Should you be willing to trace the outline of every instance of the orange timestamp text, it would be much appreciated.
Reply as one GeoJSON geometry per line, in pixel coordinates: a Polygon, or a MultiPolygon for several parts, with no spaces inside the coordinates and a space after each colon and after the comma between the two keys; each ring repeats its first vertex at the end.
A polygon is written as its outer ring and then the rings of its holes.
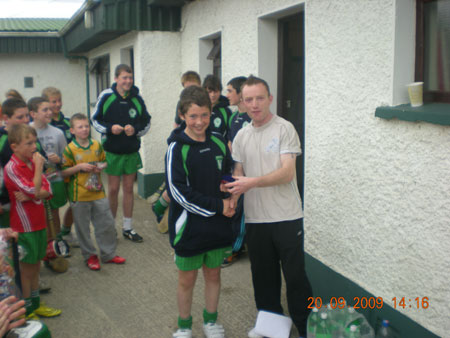
{"type": "MultiPolygon", "coordinates": [[[[349,304],[344,297],[331,297],[328,302],[324,302],[321,297],[308,297],[308,308],[311,309],[315,307],[319,309],[328,304],[333,309],[341,309],[345,307],[350,306],[356,309],[379,309],[383,308],[385,303],[382,297],[353,297],[353,302],[349,304]]],[[[429,297],[417,297],[413,298],[401,297],[402,298],[393,297],[391,301],[394,308],[396,309],[400,307],[404,309],[407,308],[427,309],[429,306],[429,297]]]]}

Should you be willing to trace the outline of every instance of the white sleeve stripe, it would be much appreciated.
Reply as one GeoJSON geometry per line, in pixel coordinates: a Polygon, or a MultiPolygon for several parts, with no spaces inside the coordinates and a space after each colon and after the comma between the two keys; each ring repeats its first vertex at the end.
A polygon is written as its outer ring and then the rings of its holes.
{"type": "Polygon", "coordinates": [[[100,124],[94,119],[97,115],[102,113],[99,109],[99,105],[105,95],[113,93],[113,89],[109,88],[100,93],[100,94],[95,107],[94,112],[91,117],[91,121],[95,129],[100,133],[104,134],[107,132],[107,128],[100,124]]]}
{"type": "Polygon", "coordinates": [[[21,189],[26,192],[30,194],[35,195],[35,187],[30,187],[23,184],[19,177],[17,177],[13,168],[10,168],[14,165],[13,162],[10,162],[10,165],[6,167],[6,170],[11,180],[21,189]]]}
{"type": "Polygon", "coordinates": [[[149,120],[149,121],[145,128],[141,131],[137,133],[138,138],[139,137],[143,136],[147,133],[150,128],[151,124],[151,120],[149,120]]]}
{"type": "Polygon", "coordinates": [[[172,194],[175,199],[182,207],[191,212],[197,214],[207,217],[213,216],[217,213],[209,211],[187,201],[184,197],[172,183],[172,171],[171,167],[172,161],[173,149],[177,142],[172,142],[169,147],[168,152],[167,159],[168,163],[167,165],[167,169],[169,188],[172,194]]]}

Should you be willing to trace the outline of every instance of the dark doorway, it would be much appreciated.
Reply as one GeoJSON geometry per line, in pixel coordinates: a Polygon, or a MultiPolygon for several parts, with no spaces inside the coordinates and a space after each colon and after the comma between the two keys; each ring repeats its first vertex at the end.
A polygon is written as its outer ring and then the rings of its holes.
{"type": "Polygon", "coordinates": [[[297,175],[298,185],[302,200],[304,199],[304,164],[305,134],[304,130],[305,110],[304,66],[305,62],[304,53],[304,13],[302,12],[279,20],[279,24],[278,57],[279,61],[278,78],[278,98],[277,107],[278,115],[290,121],[294,126],[300,138],[302,150],[302,156],[297,157],[297,175]]]}

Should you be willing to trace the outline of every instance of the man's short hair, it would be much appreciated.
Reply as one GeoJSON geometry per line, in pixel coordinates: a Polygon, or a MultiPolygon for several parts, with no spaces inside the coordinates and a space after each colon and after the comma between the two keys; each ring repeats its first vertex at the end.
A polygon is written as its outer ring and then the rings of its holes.
{"type": "Polygon", "coordinates": [[[11,98],[4,101],[2,105],[2,113],[10,118],[14,115],[15,110],[21,108],[27,108],[27,104],[23,100],[15,98],[11,98]]]}
{"type": "Polygon", "coordinates": [[[129,65],[125,64],[119,64],[115,69],[115,75],[116,79],[122,72],[126,72],[132,74],[133,74],[133,70],[132,69],[129,65]]]}
{"type": "Polygon", "coordinates": [[[179,110],[180,114],[184,116],[188,111],[192,105],[192,104],[196,104],[200,107],[208,107],[209,111],[211,111],[211,101],[208,93],[204,88],[195,86],[189,86],[182,91],[180,95],[180,101],[179,110]]]}
{"type": "Polygon", "coordinates": [[[29,135],[37,136],[36,130],[29,125],[27,124],[17,124],[17,125],[10,126],[12,127],[8,130],[8,138],[9,144],[19,144],[29,135]]]}
{"type": "Polygon", "coordinates": [[[206,89],[207,90],[218,91],[222,91],[222,85],[220,80],[217,76],[210,74],[205,77],[202,87],[206,89]]]}
{"type": "Polygon", "coordinates": [[[40,105],[44,102],[49,102],[48,99],[47,99],[43,97],[31,97],[33,98],[29,99],[27,104],[29,112],[30,111],[37,112],[39,108],[40,105]]]}
{"type": "Polygon", "coordinates": [[[194,82],[201,86],[201,81],[200,76],[197,72],[193,71],[188,71],[184,73],[181,78],[181,83],[183,87],[186,82],[194,82]]]}
{"type": "Polygon", "coordinates": [[[24,101],[24,98],[22,96],[18,91],[14,89],[12,89],[8,90],[5,94],[5,96],[8,98],[15,98],[20,99],[24,101]]]}
{"type": "Polygon", "coordinates": [[[246,86],[251,86],[259,84],[263,84],[266,88],[269,96],[270,96],[270,91],[268,83],[264,80],[260,78],[250,75],[247,79],[241,86],[241,91],[246,86]]]}
{"type": "Polygon", "coordinates": [[[50,99],[50,97],[58,96],[61,97],[62,95],[60,90],[55,87],[47,87],[43,89],[41,95],[48,100],[50,99]]]}
{"type": "Polygon", "coordinates": [[[75,113],[70,119],[70,125],[73,129],[74,125],[74,122],[77,121],[85,120],[89,120],[87,116],[85,114],[79,113],[75,113]]]}
{"type": "Polygon", "coordinates": [[[235,89],[237,94],[239,94],[241,91],[241,87],[243,83],[247,80],[247,77],[241,76],[240,77],[236,77],[231,79],[231,80],[226,84],[231,86],[235,89]]]}

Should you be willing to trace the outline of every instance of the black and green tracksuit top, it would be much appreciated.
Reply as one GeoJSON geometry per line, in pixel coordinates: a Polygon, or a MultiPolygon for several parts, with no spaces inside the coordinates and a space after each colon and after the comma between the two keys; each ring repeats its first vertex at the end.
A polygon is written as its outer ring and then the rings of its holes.
{"type": "Polygon", "coordinates": [[[59,129],[63,132],[66,139],[68,145],[72,140],[73,136],[70,131],[70,119],[64,116],[65,115],[61,112],[60,111],[58,120],[54,120],[52,117],[50,124],[55,127],[59,129]]]}
{"type": "Polygon", "coordinates": [[[142,98],[139,94],[139,90],[136,86],[132,86],[126,97],[122,97],[116,90],[116,83],[114,83],[111,88],[104,90],[100,95],[91,119],[94,127],[97,131],[103,135],[103,146],[105,151],[117,154],[130,154],[138,151],[140,147],[140,137],[146,134],[150,127],[150,123],[151,117],[148,112],[142,98]],[[133,126],[135,130],[135,134],[131,136],[127,136],[124,131],[118,135],[112,134],[111,127],[116,124],[120,125],[124,128],[127,124],[133,126]]]}
{"type": "Polygon", "coordinates": [[[211,133],[208,127],[206,134],[206,140],[202,142],[194,141],[184,133],[185,123],[183,122],[178,128],[174,130],[168,140],[169,146],[166,155],[166,183],[171,201],[169,213],[169,226],[170,242],[177,255],[184,257],[191,257],[210,250],[231,246],[232,236],[231,219],[222,215],[224,194],[220,190],[220,185],[223,175],[231,173],[232,158],[223,138],[219,134],[211,133]]]}

